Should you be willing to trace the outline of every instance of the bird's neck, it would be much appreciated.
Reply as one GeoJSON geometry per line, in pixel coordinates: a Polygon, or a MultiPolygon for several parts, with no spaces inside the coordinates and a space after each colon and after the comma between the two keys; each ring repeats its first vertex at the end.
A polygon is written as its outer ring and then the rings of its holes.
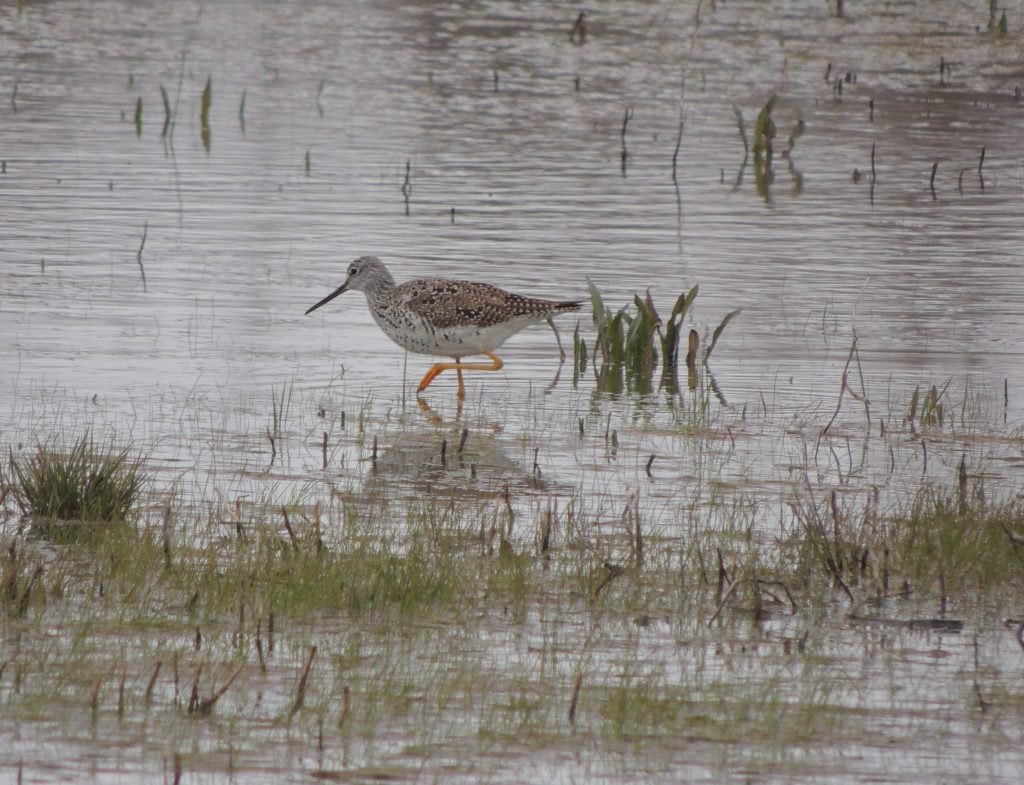
{"type": "Polygon", "coordinates": [[[367,289],[364,293],[368,301],[373,302],[377,302],[387,298],[393,291],[396,287],[393,279],[389,278],[377,281],[373,287],[367,289]]]}

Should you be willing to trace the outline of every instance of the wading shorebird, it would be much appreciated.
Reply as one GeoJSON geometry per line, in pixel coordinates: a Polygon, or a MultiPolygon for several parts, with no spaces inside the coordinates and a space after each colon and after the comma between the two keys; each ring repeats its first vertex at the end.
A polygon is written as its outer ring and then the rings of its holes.
{"type": "Polygon", "coordinates": [[[440,362],[431,367],[420,382],[417,393],[424,391],[441,372],[448,370],[458,371],[458,397],[465,397],[462,370],[499,371],[504,362],[493,353],[510,337],[532,324],[547,321],[561,344],[552,316],[578,310],[583,302],[577,300],[555,301],[531,298],[511,293],[488,284],[459,280],[435,279],[416,279],[397,285],[385,265],[375,256],[362,256],[349,264],[346,279],[341,286],[306,311],[307,315],[350,289],[364,293],[373,319],[391,340],[410,352],[454,358],[454,363],[440,362]],[[491,360],[491,364],[461,362],[463,357],[484,354],[491,360]]]}

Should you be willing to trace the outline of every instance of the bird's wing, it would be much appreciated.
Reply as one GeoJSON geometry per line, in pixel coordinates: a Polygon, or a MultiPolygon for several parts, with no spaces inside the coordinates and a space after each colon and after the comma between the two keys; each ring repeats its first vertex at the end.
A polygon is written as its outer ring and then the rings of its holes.
{"type": "Polygon", "coordinates": [[[475,282],[436,279],[414,281],[404,285],[410,287],[404,299],[407,308],[437,328],[468,326],[486,327],[519,316],[535,316],[542,320],[552,308],[552,303],[516,295],[487,284],[475,282]]]}

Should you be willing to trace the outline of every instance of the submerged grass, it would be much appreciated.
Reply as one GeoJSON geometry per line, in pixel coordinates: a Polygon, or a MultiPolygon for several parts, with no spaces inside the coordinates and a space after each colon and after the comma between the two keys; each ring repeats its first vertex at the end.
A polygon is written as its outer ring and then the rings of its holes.
{"type": "MultiPolygon", "coordinates": [[[[482,407],[451,422],[366,403],[304,398],[285,385],[255,399],[246,439],[212,446],[243,455],[217,464],[191,500],[178,477],[151,493],[135,525],[93,528],[89,537],[54,542],[0,520],[0,693],[8,723],[62,722],[66,747],[86,749],[102,733],[155,764],[179,758],[186,775],[223,776],[228,756],[240,777],[285,767],[332,780],[363,772],[408,772],[502,779],[500,759],[610,750],[594,759],[617,781],[644,765],[672,767],[684,738],[687,763],[714,780],[738,769],[722,749],[742,750],[744,771],[768,773],[833,744],[857,745],[876,732],[911,748],[920,705],[983,707],[987,723],[1007,726],[1019,716],[1019,693],[1001,636],[977,614],[1006,613],[1024,600],[1023,523],[1019,501],[983,487],[981,470],[946,489],[926,482],[908,506],[882,505],[857,477],[833,491],[821,480],[758,487],[747,479],[735,444],[773,421],[716,406],[709,390],[674,400],[680,415],[637,401],[603,408],[583,399],[573,411],[550,411],[539,395],[521,432],[482,407]],[[950,658],[923,680],[914,656],[926,635],[959,635],[972,626],[977,648],[928,639],[950,658]],[[596,481],[570,485],[549,452],[567,449],[596,481]],[[719,412],[679,427],[689,405],[719,412]],[[914,697],[888,687],[909,679],[921,682],[914,697]],[[272,433],[280,459],[266,466],[266,433],[272,433]],[[324,431],[336,452],[325,469],[321,445],[324,431]],[[653,474],[642,469],[654,449],[660,453],[653,474]],[[975,683],[953,687],[973,666],[975,683]]],[[[937,396],[953,412],[952,390],[937,396]]]]}

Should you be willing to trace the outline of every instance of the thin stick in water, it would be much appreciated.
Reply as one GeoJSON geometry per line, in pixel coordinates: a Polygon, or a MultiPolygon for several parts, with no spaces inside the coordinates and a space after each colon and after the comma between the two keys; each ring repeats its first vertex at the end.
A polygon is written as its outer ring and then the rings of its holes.
{"type": "Polygon", "coordinates": [[[142,255],[148,232],[148,219],[144,224],[144,229],[139,248],[137,252],[137,262],[140,269],[144,292],[147,292],[147,285],[145,272],[142,260],[142,255]]]}
{"type": "Polygon", "coordinates": [[[289,715],[289,719],[295,715],[303,706],[308,679],[312,664],[317,652],[317,646],[313,645],[311,648],[300,679],[295,700],[293,704],[289,715]]]}

